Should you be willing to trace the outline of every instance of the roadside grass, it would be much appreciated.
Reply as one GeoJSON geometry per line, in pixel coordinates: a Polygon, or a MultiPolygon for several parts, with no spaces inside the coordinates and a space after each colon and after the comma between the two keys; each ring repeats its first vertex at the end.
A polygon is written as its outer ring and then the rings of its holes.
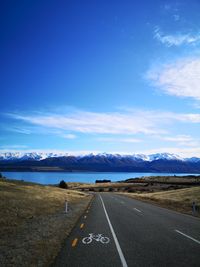
{"type": "Polygon", "coordinates": [[[124,181],[118,182],[96,183],[92,183],[88,184],[84,183],[68,183],[69,188],[78,189],[78,190],[87,191],[87,190],[92,191],[97,191],[102,189],[105,191],[140,191],[154,192],[155,191],[170,190],[170,187],[176,189],[185,187],[189,187],[187,183],[191,183],[200,182],[200,176],[191,175],[183,176],[179,176],[173,175],[175,176],[144,176],[140,178],[130,178],[124,181]],[[185,185],[180,183],[186,183],[185,185]]]}
{"type": "Polygon", "coordinates": [[[173,182],[171,183],[178,182],[176,183],[181,182],[199,182],[200,180],[200,176],[192,175],[179,176],[173,175],[175,176],[153,176],[141,177],[145,180],[149,181],[154,180],[152,181],[168,182],[173,182]]]}
{"type": "Polygon", "coordinates": [[[181,189],[165,191],[164,192],[146,193],[119,193],[129,197],[140,200],[154,203],[164,207],[172,209],[181,212],[189,214],[192,214],[192,202],[195,201],[197,208],[196,216],[200,216],[200,188],[199,186],[197,187],[193,187],[181,189]]]}
{"type": "Polygon", "coordinates": [[[0,262],[0,266],[25,266],[29,267],[36,266],[49,266],[53,261],[60,249],[64,240],[70,232],[76,222],[87,206],[92,197],[87,194],[72,190],[61,189],[53,186],[46,186],[4,179],[0,179],[0,262]],[[69,211],[67,214],[64,212],[65,200],[69,203],[69,211]]]}
{"type": "Polygon", "coordinates": [[[74,189],[88,189],[92,188],[96,189],[101,188],[107,189],[111,188],[116,189],[121,188],[134,186],[133,187],[140,185],[140,183],[134,184],[136,183],[127,183],[123,182],[125,183],[111,182],[113,183],[97,183],[85,184],[81,184],[77,186],[74,187],[74,189]]]}

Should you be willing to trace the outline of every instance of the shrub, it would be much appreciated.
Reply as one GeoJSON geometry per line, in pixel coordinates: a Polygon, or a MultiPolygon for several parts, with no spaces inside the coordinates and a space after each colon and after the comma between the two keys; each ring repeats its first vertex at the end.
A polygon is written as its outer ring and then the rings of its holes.
{"type": "Polygon", "coordinates": [[[133,188],[129,188],[128,191],[130,193],[137,191],[133,188]]]}
{"type": "Polygon", "coordinates": [[[103,180],[96,180],[95,183],[110,183],[112,181],[110,180],[105,179],[103,180]]]}
{"type": "Polygon", "coordinates": [[[68,189],[68,186],[64,180],[62,180],[61,182],[60,180],[59,187],[64,189],[68,189]]]}
{"type": "Polygon", "coordinates": [[[89,188],[89,191],[94,191],[94,188],[89,188]]]}
{"type": "Polygon", "coordinates": [[[127,191],[131,189],[131,187],[125,187],[125,189],[123,190],[127,191]]]}

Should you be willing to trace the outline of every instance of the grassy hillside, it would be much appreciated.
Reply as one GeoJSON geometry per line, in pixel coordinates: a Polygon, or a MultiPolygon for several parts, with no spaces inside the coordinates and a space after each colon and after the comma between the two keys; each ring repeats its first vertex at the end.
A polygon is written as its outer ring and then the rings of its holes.
{"type": "Polygon", "coordinates": [[[85,193],[62,189],[51,186],[45,186],[17,181],[9,181],[4,179],[0,179],[0,258],[0,266],[25,266],[29,267],[34,266],[49,266],[49,264],[57,254],[64,240],[71,230],[75,223],[90,201],[91,197],[85,193]],[[65,214],[64,211],[64,204],[66,199],[69,203],[69,213],[65,214]]]}
{"type": "Polygon", "coordinates": [[[191,205],[192,207],[192,202],[195,201],[198,207],[197,216],[200,216],[200,187],[190,187],[192,188],[187,188],[175,190],[171,190],[163,192],[147,193],[123,193],[127,195],[127,196],[141,200],[148,201],[159,204],[160,205],[164,207],[170,208],[178,211],[190,214],[192,214],[192,210],[191,205]]]}

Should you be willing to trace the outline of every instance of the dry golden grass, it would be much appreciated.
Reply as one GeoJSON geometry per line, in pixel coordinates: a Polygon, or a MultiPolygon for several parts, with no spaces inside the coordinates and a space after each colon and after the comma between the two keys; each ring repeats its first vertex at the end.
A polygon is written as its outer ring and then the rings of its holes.
{"type": "Polygon", "coordinates": [[[76,189],[81,189],[98,188],[118,188],[136,186],[141,183],[118,183],[112,182],[114,183],[97,183],[85,184],[81,184],[74,187],[76,189]]]}
{"type": "MultiPolygon", "coordinates": [[[[172,183],[179,183],[186,182],[184,183],[190,182],[188,183],[195,182],[200,182],[200,176],[195,177],[194,175],[192,176],[167,176],[152,176],[142,177],[141,179],[137,180],[134,178],[133,179],[134,182],[132,183],[131,181],[127,182],[120,182],[96,183],[89,183],[91,184],[83,183],[67,183],[70,188],[78,189],[105,188],[103,189],[109,188],[113,188],[134,187],[143,186],[146,184],[148,184],[144,182],[154,181],[172,183]]],[[[159,185],[156,187],[160,187],[159,185]]]]}
{"type": "Polygon", "coordinates": [[[85,193],[57,188],[52,186],[46,186],[38,185],[16,181],[11,181],[0,179],[0,258],[0,266],[49,266],[60,249],[62,243],[71,230],[75,223],[90,201],[91,197],[85,193]],[[68,213],[64,213],[64,208],[65,200],[68,201],[70,209],[68,213]]]}
{"type": "Polygon", "coordinates": [[[189,183],[194,182],[199,182],[200,180],[200,176],[190,175],[192,176],[151,176],[143,177],[145,181],[146,180],[149,181],[150,180],[164,182],[191,182],[189,183]]]}
{"type": "MultiPolygon", "coordinates": [[[[182,212],[190,214],[192,214],[192,203],[194,200],[196,204],[200,209],[200,187],[198,186],[199,187],[194,187],[175,190],[171,190],[163,192],[147,193],[121,193],[130,197],[135,198],[141,200],[153,202],[165,207],[173,209],[182,212]]],[[[197,216],[200,216],[200,212],[198,208],[197,216]]]]}
{"type": "Polygon", "coordinates": [[[92,184],[88,183],[74,182],[66,182],[66,184],[67,184],[69,189],[73,189],[80,188],[85,186],[89,186],[92,184]]]}

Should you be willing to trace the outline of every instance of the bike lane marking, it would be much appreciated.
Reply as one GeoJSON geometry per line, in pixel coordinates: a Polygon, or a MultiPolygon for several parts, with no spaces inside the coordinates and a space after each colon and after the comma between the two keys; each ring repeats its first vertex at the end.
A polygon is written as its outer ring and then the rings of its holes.
{"type": "Polygon", "coordinates": [[[85,244],[90,244],[93,240],[97,242],[101,242],[103,244],[108,244],[110,242],[110,238],[103,236],[103,234],[97,234],[89,233],[89,236],[87,236],[82,239],[82,243],[85,244]]]}
{"type": "Polygon", "coordinates": [[[119,243],[116,235],[113,228],[111,223],[107,212],[105,207],[104,202],[101,196],[102,195],[98,195],[100,196],[100,200],[101,200],[104,211],[108,222],[108,224],[110,228],[113,238],[115,242],[116,247],[121,261],[123,267],[128,267],[128,265],[127,264],[124,256],[119,243]]]}

